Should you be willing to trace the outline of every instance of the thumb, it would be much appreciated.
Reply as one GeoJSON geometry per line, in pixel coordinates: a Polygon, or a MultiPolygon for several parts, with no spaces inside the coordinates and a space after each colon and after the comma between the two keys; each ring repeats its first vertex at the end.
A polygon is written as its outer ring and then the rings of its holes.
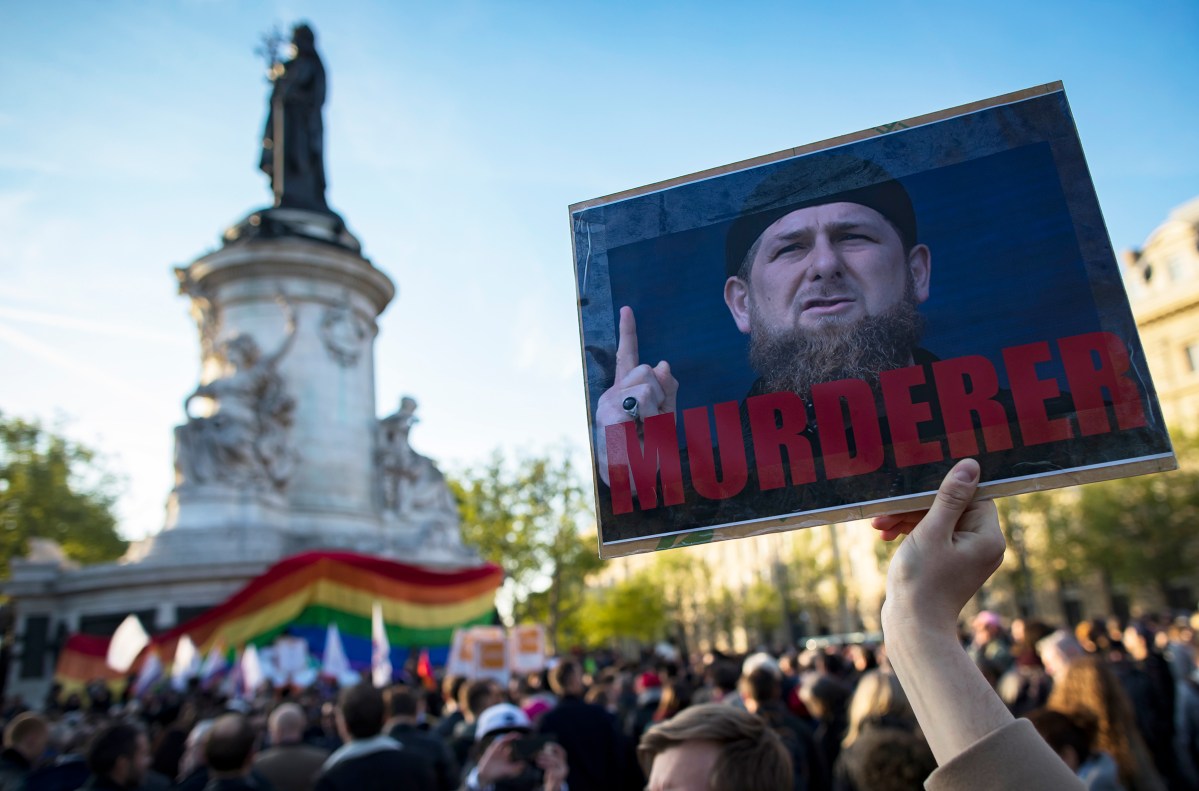
{"type": "Polygon", "coordinates": [[[926,535],[936,533],[932,537],[947,540],[951,537],[960,518],[972,501],[978,487],[980,472],[978,462],[973,459],[964,459],[956,464],[944,478],[935,497],[934,502],[922,522],[928,526],[923,531],[926,535]]]}

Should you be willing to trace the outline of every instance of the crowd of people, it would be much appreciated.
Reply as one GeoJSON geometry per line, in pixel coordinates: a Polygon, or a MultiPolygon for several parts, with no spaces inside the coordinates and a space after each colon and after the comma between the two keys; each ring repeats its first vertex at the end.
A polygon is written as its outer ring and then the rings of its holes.
{"type": "MultiPolygon", "coordinates": [[[[961,607],[998,564],[992,512],[960,504],[957,513],[940,514],[946,542],[905,543],[889,574],[884,646],[864,644],[735,656],[714,652],[686,659],[649,653],[632,660],[610,653],[559,656],[542,672],[500,681],[447,677],[436,688],[412,678],[380,690],[367,681],[342,689],[323,681],[304,689],[263,687],[252,700],[227,699],[195,682],[182,693],[167,686],[138,699],[112,699],[101,685],[87,695],[51,700],[37,713],[10,701],[4,710],[4,751],[0,759],[0,791],[135,791],[380,791],[398,789],[482,791],[628,789],[894,790],[927,788],[1080,788],[1133,791],[1199,788],[1199,696],[1195,632],[1189,620],[1090,621],[1066,631],[1035,620],[1006,621],[985,611],[954,632],[961,607]],[[995,785],[983,783],[984,771],[995,771],[995,785]]],[[[887,539],[918,528],[935,538],[936,505],[928,515],[885,517],[875,525],[887,539]]]]}

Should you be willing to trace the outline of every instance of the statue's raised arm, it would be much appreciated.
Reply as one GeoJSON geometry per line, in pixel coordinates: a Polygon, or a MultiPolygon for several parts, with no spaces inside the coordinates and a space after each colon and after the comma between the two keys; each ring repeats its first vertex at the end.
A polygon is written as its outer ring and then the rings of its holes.
{"type": "Polygon", "coordinates": [[[276,296],[276,302],[284,312],[285,324],[285,338],[275,352],[264,357],[262,363],[265,370],[273,371],[279,362],[288,352],[293,345],[298,324],[297,315],[294,307],[284,292],[280,290],[276,296]]]}

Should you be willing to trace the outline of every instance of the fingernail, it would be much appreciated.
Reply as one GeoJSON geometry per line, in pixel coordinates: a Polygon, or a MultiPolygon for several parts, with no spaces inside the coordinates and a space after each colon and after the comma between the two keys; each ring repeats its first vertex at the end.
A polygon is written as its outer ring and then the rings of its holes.
{"type": "Polygon", "coordinates": [[[976,480],[978,467],[974,464],[964,463],[959,463],[954,471],[954,476],[956,480],[965,483],[971,483],[976,480]]]}

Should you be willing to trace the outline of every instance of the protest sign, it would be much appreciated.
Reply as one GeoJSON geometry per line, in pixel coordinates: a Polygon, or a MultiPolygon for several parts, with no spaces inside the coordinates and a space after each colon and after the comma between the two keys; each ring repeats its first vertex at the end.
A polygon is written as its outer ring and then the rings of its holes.
{"type": "Polygon", "coordinates": [[[522,674],[538,672],[546,667],[546,635],[544,626],[536,624],[514,626],[509,632],[510,671],[514,673],[522,674]]]}
{"type": "Polygon", "coordinates": [[[505,642],[505,632],[502,626],[476,626],[465,629],[455,629],[446,667],[446,674],[474,678],[478,667],[477,647],[480,642],[505,642]]]}
{"type": "Polygon", "coordinates": [[[498,639],[488,638],[474,640],[474,650],[475,664],[474,671],[471,677],[477,679],[491,679],[507,684],[509,673],[507,658],[507,642],[502,635],[498,639]]]}
{"type": "Polygon", "coordinates": [[[1064,90],[1055,83],[573,205],[571,214],[601,555],[609,557],[928,507],[941,478],[958,459],[974,456],[982,466],[982,496],[992,497],[1171,469],[1176,463],[1064,90]]]}

